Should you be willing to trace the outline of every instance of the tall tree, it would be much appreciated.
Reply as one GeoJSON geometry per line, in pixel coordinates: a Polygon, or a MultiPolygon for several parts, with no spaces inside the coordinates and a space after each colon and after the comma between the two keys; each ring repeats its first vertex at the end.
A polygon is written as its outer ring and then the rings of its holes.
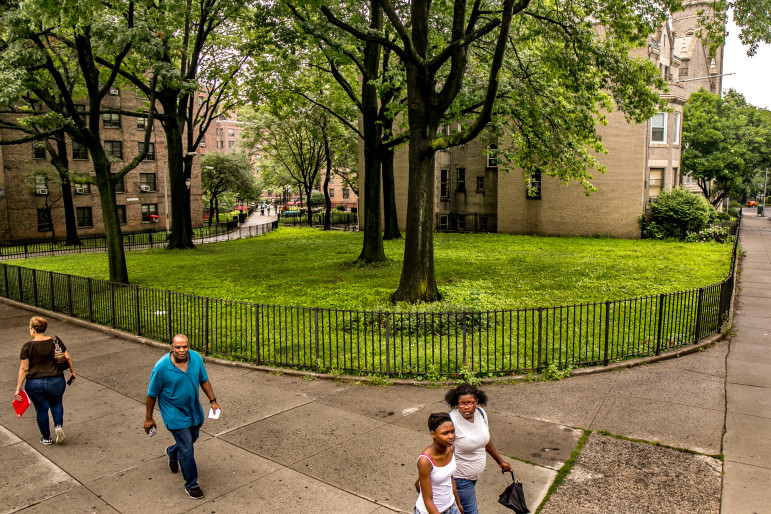
{"type": "MultiPolygon", "coordinates": [[[[651,2],[647,0],[618,1],[584,4],[555,0],[544,3],[516,0],[435,3],[428,0],[397,1],[377,0],[391,30],[399,36],[396,42],[388,38],[384,31],[365,24],[342,7],[322,4],[320,10],[329,23],[361,41],[375,43],[391,49],[406,71],[407,106],[406,111],[409,135],[409,185],[404,259],[400,283],[391,300],[413,302],[438,300],[433,254],[434,158],[437,151],[468,142],[483,133],[491,121],[501,122],[506,118],[522,112],[539,117],[539,106],[544,98],[555,104],[563,91],[572,92],[564,108],[548,121],[565,123],[570,143],[581,142],[581,147],[602,148],[594,131],[595,119],[603,120],[597,105],[609,110],[614,104],[635,121],[649,116],[662,104],[653,86],[664,87],[652,64],[630,58],[631,47],[644,44],[645,39],[665,20],[669,8],[677,5],[676,1],[651,2]],[[439,126],[453,119],[461,123],[461,129],[451,134],[438,134],[439,126]],[[588,119],[580,114],[589,113],[590,127],[581,124],[571,136],[570,125],[588,119]],[[580,84],[588,76],[590,87],[580,84]],[[503,66],[513,61],[512,70],[503,66]]],[[[531,132],[535,126],[526,118],[516,118],[507,124],[527,152],[540,157],[546,170],[566,180],[577,179],[590,186],[585,168],[592,163],[589,151],[573,151],[569,160],[562,159],[552,148],[550,161],[541,140],[544,134],[531,132]]]]}
{"type": "Polygon", "coordinates": [[[253,166],[247,154],[241,152],[233,153],[213,152],[205,155],[202,159],[202,170],[201,174],[202,188],[209,198],[209,226],[215,216],[219,217],[219,197],[224,193],[230,192],[245,200],[250,200],[257,197],[257,186],[253,171],[253,166]]]}
{"type": "Polygon", "coordinates": [[[742,95],[732,90],[722,97],[702,89],[690,96],[683,109],[683,150],[681,158],[681,171],[695,179],[707,199],[716,206],[728,196],[742,197],[750,186],[756,181],[759,171],[771,165],[771,121],[767,111],[759,110],[748,104],[742,95]]]}
{"type": "Polygon", "coordinates": [[[109,5],[93,2],[74,5],[53,3],[42,0],[30,0],[20,5],[4,4],[0,8],[0,31],[3,37],[0,69],[14,69],[14,82],[8,85],[10,90],[21,92],[26,90],[59,120],[60,125],[73,140],[86,147],[92,160],[95,182],[98,188],[106,240],[110,281],[128,283],[128,276],[115,198],[115,184],[146,157],[155,110],[150,110],[148,127],[145,133],[143,151],[113,174],[112,165],[123,160],[106,152],[100,135],[102,102],[114,85],[121,64],[132,48],[135,23],[134,2],[117,2],[109,5]],[[108,67],[100,66],[103,61],[113,63],[108,67]],[[47,84],[56,84],[56,90],[48,89],[47,84]],[[79,108],[78,102],[85,102],[85,109],[79,108]]]}

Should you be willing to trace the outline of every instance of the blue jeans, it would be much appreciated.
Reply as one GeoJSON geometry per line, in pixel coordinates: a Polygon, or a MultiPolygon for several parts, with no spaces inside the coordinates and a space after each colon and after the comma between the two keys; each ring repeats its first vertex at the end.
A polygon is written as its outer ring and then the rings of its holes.
{"type": "Polygon", "coordinates": [[[169,429],[175,440],[176,444],[168,448],[168,457],[173,461],[178,461],[185,481],[185,488],[189,490],[198,487],[198,473],[194,455],[194,450],[193,446],[199,436],[200,425],[179,429],[169,429]]]}
{"type": "Polygon", "coordinates": [[[455,478],[456,489],[461,505],[464,510],[464,514],[477,514],[477,502],[475,492],[475,485],[477,481],[459,478],[455,478]]]}
{"type": "Polygon", "coordinates": [[[53,418],[55,426],[63,425],[63,409],[62,400],[66,385],[64,376],[57,377],[47,377],[35,378],[27,380],[25,389],[36,410],[38,426],[42,436],[47,439],[51,438],[48,413],[49,409],[53,418]]]}

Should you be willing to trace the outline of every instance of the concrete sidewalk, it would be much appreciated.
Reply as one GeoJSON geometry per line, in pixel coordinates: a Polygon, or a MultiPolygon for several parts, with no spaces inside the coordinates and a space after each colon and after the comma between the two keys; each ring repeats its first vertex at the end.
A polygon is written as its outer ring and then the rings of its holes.
{"type": "MultiPolygon", "coordinates": [[[[166,429],[149,439],[142,430],[145,394],[151,366],[168,348],[140,344],[139,338],[49,314],[49,333],[61,336],[75,359],[78,380],[64,395],[66,443],[42,447],[32,410],[18,420],[10,406],[0,410],[0,512],[48,512],[56,509],[74,512],[215,512],[362,513],[411,512],[415,499],[416,456],[431,442],[425,425],[429,412],[447,410],[442,401],[445,390],[405,386],[377,387],[268,373],[243,366],[209,361],[206,366],[223,412],[221,420],[205,422],[196,450],[204,501],[193,501],[184,494],[182,477],[169,473],[163,449],[173,441],[166,429]]],[[[549,382],[486,386],[493,443],[512,464],[533,512],[574,450],[577,457],[571,471],[544,507],[543,512],[720,512],[722,486],[723,512],[769,512],[769,427],[768,372],[758,368],[771,362],[767,334],[760,321],[770,322],[768,288],[756,280],[757,297],[747,297],[754,253],[766,248],[765,264],[758,262],[758,274],[771,284],[769,219],[747,217],[741,241],[748,253],[737,315],[737,336],[733,343],[721,342],[704,351],[645,366],[549,382]],[[726,412],[726,385],[728,389],[728,429],[725,435],[725,479],[721,460],[726,412]],[[766,380],[765,387],[747,383],[766,380]],[[755,451],[745,456],[742,447],[755,451]]],[[[0,303],[0,384],[10,402],[17,376],[19,351],[26,338],[30,311],[9,303],[0,303]]],[[[497,504],[497,497],[509,482],[491,460],[476,489],[481,513],[511,512],[497,504]]]]}

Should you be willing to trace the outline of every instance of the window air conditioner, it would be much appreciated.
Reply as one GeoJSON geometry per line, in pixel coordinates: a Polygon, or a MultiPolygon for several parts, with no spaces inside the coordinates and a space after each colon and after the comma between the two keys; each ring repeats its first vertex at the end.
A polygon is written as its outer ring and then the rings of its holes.
{"type": "Polygon", "coordinates": [[[116,88],[112,88],[109,90],[109,94],[115,96],[119,95],[119,90],[116,88]]]}
{"type": "Polygon", "coordinates": [[[36,189],[36,194],[41,195],[47,195],[48,193],[48,189],[46,188],[40,188],[36,189]]]}
{"type": "Polygon", "coordinates": [[[75,192],[78,194],[84,194],[87,192],[87,188],[82,186],[78,186],[75,188],[75,192]]]}
{"type": "Polygon", "coordinates": [[[144,192],[149,192],[151,191],[151,187],[148,185],[143,184],[141,185],[140,186],[140,190],[144,192]]]}

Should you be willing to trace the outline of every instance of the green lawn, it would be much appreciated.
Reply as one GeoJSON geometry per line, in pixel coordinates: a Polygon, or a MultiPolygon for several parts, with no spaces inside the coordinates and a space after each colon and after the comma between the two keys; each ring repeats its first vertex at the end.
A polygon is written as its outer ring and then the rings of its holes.
{"type": "MultiPolygon", "coordinates": [[[[452,310],[483,310],[554,306],[628,298],[690,289],[717,283],[726,277],[729,272],[731,245],[579,237],[561,238],[491,234],[460,234],[436,233],[435,238],[435,268],[443,301],[437,305],[418,307],[421,311],[452,310]]],[[[252,239],[202,245],[193,251],[168,251],[160,249],[126,252],[130,278],[133,284],[223,299],[283,305],[354,309],[394,309],[387,299],[398,285],[403,255],[403,240],[385,242],[385,249],[389,262],[376,266],[359,266],[354,262],[361,249],[361,233],[286,228],[252,239]]],[[[8,263],[100,279],[108,278],[106,255],[101,253],[28,259],[8,263]]],[[[399,305],[396,310],[414,310],[414,307],[399,305]]]]}

